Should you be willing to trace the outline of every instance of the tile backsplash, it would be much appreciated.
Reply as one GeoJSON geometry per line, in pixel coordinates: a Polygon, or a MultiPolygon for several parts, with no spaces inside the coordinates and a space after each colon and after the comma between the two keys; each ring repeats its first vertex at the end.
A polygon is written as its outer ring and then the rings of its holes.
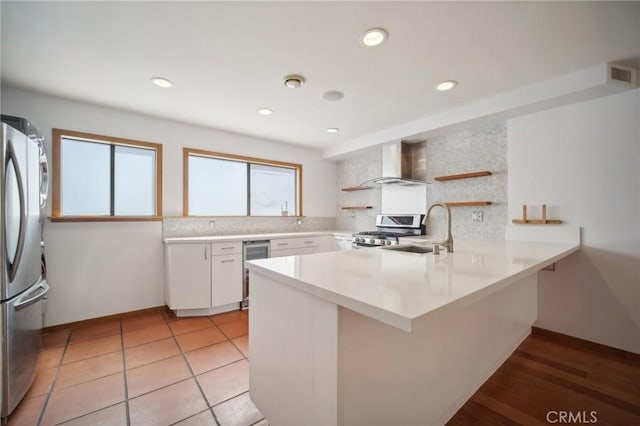
{"type": "Polygon", "coordinates": [[[163,237],[181,237],[204,236],[248,234],[292,232],[332,230],[337,229],[336,217],[291,217],[168,217],[163,219],[163,237]]]}
{"type": "Polygon", "coordinates": [[[342,192],[342,188],[357,186],[370,179],[380,177],[382,169],[381,162],[381,150],[379,146],[359,153],[356,156],[337,162],[337,191],[338,203],[336,216],[338,230],[361,231],[375,229],[375,222],[376,214],[380,213],[381,199],[381,192],[379,188],[357,191],[342,192]],[[345,210],[341,208],[350,206],[371,206],[373,209],[359,210],[345,210]]]}
{"type": "MultiPolygon", "coordinates": [[[[504,240],[504,230],[507,223],[507,129],[503,122],[469,129],[427,139],[426,155],[427,181],[432,183],[424,186],[400,188],[386,187],[363,191],[343,192],[341,188],[355,186],[370,179],[381,175],[382,168],[381,147],[376,147],[362,152],[351,158],[340,161],[337,165],[338,202],[337,221],[338,229],[361,231],[375,229],[375,216],[379,213],[426,213],[426,207],[436,202],[475,201],[491,201],[491,205],[475,207],[452,207],[452,231],[454,239],[481,240],[504,240]],[[492,176],[443,182],[435,182],[434,177],[478,171],[491,170],[492,176]],[[369,205],[374,209],[353,211],[341,210],[342,206],[358,206],[369,205]],[[475,210],[482,212],[483,218],[482,222],[472,222],[472,214],[475,210]],[[415,206],[421,206],[417,212],[415,206]]],[[[432,214],[433,220],[426,231],[431,235],[444,236],[446,232],[446,223],[443,210],[435,208],[432,214]]]]}
{"type": "MultiPolygon", "coordinates": [[[[478,201],[491,201],[491,205],[475,207],[451,207],[452,215],[452,232],[454,239],[477,240],[504,240],[505,227],[508,222],[507,213],[507,129],[505,123],[500,123],[448,134],[427,140],[427,180],[432,182],[427,188],[427,205],[437,202],[478,201]],[[493,175],[483,177],[442,182],[433,181],[435,177],[479,171],[488,170],[493,175]],[[472,222],[472,214],[475,210],[483,213],[482,222],[472,222]]],[[[426,231],[430,234],[441,236],[446,235],[446,223],[443,209],[438,208],[431,213],[434,219],[426,231]]]]}

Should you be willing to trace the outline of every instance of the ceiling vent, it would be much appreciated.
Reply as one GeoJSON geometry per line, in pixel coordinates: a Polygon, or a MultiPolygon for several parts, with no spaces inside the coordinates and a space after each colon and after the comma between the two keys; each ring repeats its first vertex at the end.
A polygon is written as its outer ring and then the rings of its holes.
{"type": "Polygon", "coordinates": [[[621,65],[609,63],[607,66],[607,81],[617,84],[626,86],[630,88],[636,88],[636,70],[632,68],[621,65]]]}

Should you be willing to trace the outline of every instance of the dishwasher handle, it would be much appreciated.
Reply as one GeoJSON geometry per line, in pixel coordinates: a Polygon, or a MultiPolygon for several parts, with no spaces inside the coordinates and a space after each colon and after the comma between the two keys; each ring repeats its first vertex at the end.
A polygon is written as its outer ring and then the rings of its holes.
{"type": "Polygon", "coordinates": [[[271,255],[271,240],[256,240],[254,241],[245,241],[243,244],[243,260],[252,260],[265,258],[269,258],[271,255]]]}

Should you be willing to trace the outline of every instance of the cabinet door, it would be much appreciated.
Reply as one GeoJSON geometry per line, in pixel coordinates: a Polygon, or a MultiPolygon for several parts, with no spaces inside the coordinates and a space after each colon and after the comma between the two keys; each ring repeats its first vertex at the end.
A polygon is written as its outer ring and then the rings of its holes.
{"type": "Polygon", "coordinates": [[[167,244],[166,249],[166,302],[170,309],[186,309],[209,308],[211,299],[211,245],[207,243],[199,243],[195,244],[167,244]]]}
{"type": "Polygon", "coordinates": [[[319,246],[317,252],[325,252],[332,251],[334,250],[335,240],[333,235],[327,235],[325,236],[321,236],[317,237],[319,244],[319,246]]]}
{"type": "Polygon", "coordinates": [[[230,255],[218,255],[212,257],[211,268],[212,283],[211,300],[211,305],[214,307],[240,302],[242,299],[242,275],[243,271],[242,264],[242,254],[232,254],[230,255]]]}
{"type": "Polygon", "coordinates": [[[335,236],[335,241],[336,249],[334,250],[341,250],[339,251],[347,250],[351,250],[352,248],[352,239],[351,237],[339,236],[335,236]]]}

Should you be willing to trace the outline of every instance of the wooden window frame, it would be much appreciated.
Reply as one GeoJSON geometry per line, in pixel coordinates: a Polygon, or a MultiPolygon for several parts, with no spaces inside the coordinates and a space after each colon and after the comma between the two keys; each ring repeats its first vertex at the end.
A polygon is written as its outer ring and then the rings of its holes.
{"type": "MultiPolygon", "coordinates": [[[[302,164],[286,162],[274,160],[238,155],[185,147],[183,150],[183,217],[189,216],[189,156],[192,155],[202,157],[234,161],[238,161],[247,163],[287,168],[296,170],[296,215],[287,217],[303,217],[302,200],[303,195],[302,178],[302,164]]],[[[261,217],[250,215],[239,215],[234,217],[261,217]]],[[[223,216],[191,216],[194,217],[225,217],[223,216]]],[[[280,217],[279,216],[265,216],[263,217],[280,217]]]]}
{"type": "Polygon", "coordinates": [[[142,221],[161,221],[163,201],[162,197],[163,165],[162,144],[88,133],[59,129],[52,129],[52,203],[52,215],[50,219],[55,222],[60,221],[77,222],[142,221]],[[94,215],[62,215],[61,204],[61,145],[63,137],[112,146],[121,146],[138,148],[153,149],[156,154],[155,172],[156,176],[155,188],[156,192],[156,198],[155,215],[145,216],[116,216],[94,215]]]}

